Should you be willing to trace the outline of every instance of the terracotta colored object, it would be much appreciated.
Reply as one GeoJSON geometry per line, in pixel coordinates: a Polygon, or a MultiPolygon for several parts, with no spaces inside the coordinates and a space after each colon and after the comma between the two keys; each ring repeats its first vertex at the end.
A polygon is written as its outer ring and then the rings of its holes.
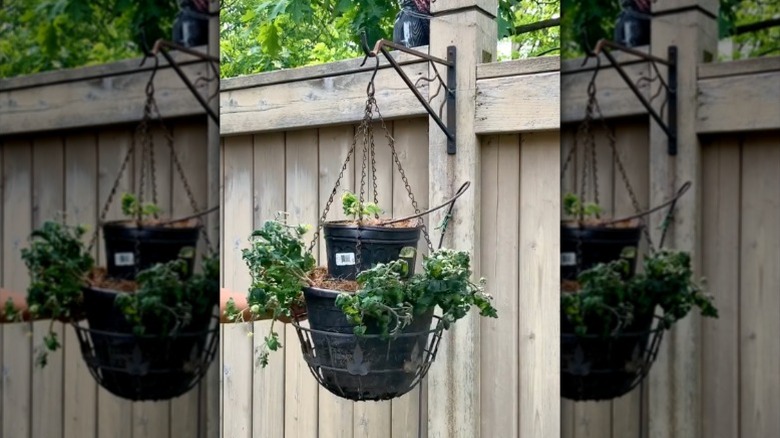
{"type": "Polygon", "coordinates": [[[7,321],[4,314],[5,305],[9,298],[11,299],[16,309],[22,312],[22,317],[24,321],[29,321],[30,317],[24,292],[23,294],[18,292],[0,288],[0,323],[15,322],[18,321],[7,321]]]}
{"type": "MultiPolygon", "coordinates": [[[[242,291],[243,292],[234,291],[223,288],[220,291],[220,323],[229,323],[234,322],[227,319],[225,315],[225,309],[228,301],[232,298],[234,301],[237,308],[244,309],[243,315],[245,320],[249,321],[251,317],[248,307],[247,298],[247,293],[242,291]]],[[[294,308],[294,313],[298,320],[305,320],[307,316],[305,305],[294,308]]],[[[271,319],[271,315],[269,314],[255,320],[264,320],[271,319]]],[[[285,323],[289,323],[293,321],[286,318],[280,318],[279,321],[285,323]]]]}

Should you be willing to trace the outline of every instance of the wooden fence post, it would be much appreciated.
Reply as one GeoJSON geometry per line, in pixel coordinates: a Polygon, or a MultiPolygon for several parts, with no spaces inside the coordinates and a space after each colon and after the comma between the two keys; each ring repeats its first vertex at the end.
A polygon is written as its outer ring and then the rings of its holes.
{"type": "MultiPolygon", "coordinates": [[[[462,182],[470,180],[473,186],[457,201],[444,246],[469,252],[472,256],[472,266],[475,276],[479,276],[480,184],[480,142],[474,131],[476,79],[476,64],[495,60],[497,34],[496,16],[498,5],[497,0],[441,0],[431,3],[432,12],[430,54],[446,59],[448,45],[457,46],[457,154],[448,156],[445,136],[433,121],[429,120],[429,206],[437,205],[454,194],[462,182]]],[[[431,369],[428,380],[428,436],[432,438],[474,438],[480,435],[480,345],[479,316],[473,312],[446,332],[441,344],[436,362],[431,369]]],[[[438,212],[430,217],[430,229],[435,228],[442,220],[444,214],[438,212]]],[[[436,101],[432,106],[438,109],[440,101],[436,101]]]]}
{"type": "MultiPolygon", "coordinates": [[[[703,62],[708,62],[717,56],[718,27],[717,22],[719,2],[715,0],[658,0],[653,6],[651,52],[656,56],[666,58],[669,45],[676,45],[678,54],[677,123],[678,152],[676,156],[667,155],[667,137],[655,122],[650,121],[650,205],[656,205],[673,196],[674,191],[687,181],[693,181],[693,187],[678,203],[674,219],[667,236],[665,247],[691,252],[695,272],[700,273],[701,261],[700,246],[701,152],[696,130],[697,98],[697,66],[703,62]]],[[[678,323],[662,342],[658,358],[650,374],[649,411],[649,430],[651,438],[697,438],[701,436],[701,396],[700,384],[701,350],[699,345],[701,328],[700,316],[693,313],[678,323]]],[[[661,234],[659,229],[664,213],[660,212],[650,218],[650,226],[656,245],[661,234]]],[[[656,99],[655,110],[660,110],[663,99],[656,99]]]]}

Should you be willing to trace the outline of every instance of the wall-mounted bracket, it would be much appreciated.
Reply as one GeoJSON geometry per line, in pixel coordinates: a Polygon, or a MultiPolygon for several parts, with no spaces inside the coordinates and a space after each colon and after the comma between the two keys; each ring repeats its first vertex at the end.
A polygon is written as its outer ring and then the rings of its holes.
{"type": "MultiPolygon", "coordinates": [[[[362,34],[363,49],[366,56],[364,63],[368,57],[376,57],[381,53],[399,75],[431,117],[447,137],[447,153],[451,155],[456,154],[456,103],[455,99],[456,85],[456,59],[457,51],[455,46],[448,46],[446,60],[382,39],[377,42],[373,50],[369,50],[365,34],[362,34]],[[439,115],[432,108],[429,101],[425,99],[403,70],[397,61],[389,52],[387,47],[410,54],[428,61],[434,70],[436,79],[445,85],[447,112],[447,121],[446,126],[439,115]],[[435,63],[441,64],[447,68],[446,83],[436,68],[435,63]]],[[[431,78],[429,82],[436,80],[431,78]]]]}
{"type": "Polygon", "coordinates": [[[668,138],[668,154],[672,156],[677,154],[677,53],[677,46],[668,46],[668,59],[664,59],[623,46],[608,40],[600,40],[596,46],[594,54],[603,53],[608,60],[648,112],[666,134],[668,138]],[[616,60],[609,49],[619,50],[652,62],[667,65],[668,83],[661,81],[665,88],[668,108],[666,122],[661,116],[651,105],[649,101],[644,97],[636,85],[630,79],[627,74],[616,60]]]}
{"type": "Polygon", "coordinates": [[[159,39],[156,42],[151,52],[152,55],[162,54],[168,63],[174,70],[209,116],[216,124],[219,124],[219,115],[209,105],[207,101],[197,90],[195,86],[189,79],[177,63],[168,52],[171,49],[180,51],[196,57],[208,62],[212,68],[216,78],[220,78],[218,70],[215,66],[219,64],[219,58],[165,40],[159,39]]]}

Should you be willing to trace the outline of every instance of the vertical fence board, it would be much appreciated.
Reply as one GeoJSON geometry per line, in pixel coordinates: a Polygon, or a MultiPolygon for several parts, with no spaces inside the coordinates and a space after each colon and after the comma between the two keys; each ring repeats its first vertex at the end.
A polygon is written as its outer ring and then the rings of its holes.
{"type": "MultiPolygon", "coordinates": [[[[98,189],[97,206],[101,209],[108,198],[112,188],[117,179],[122,163],[131,146],[133,132],[129,129],[116,128],[101,130],[98,136],[98,189]]],[[[132,402],[115,396],[103,388],[98,386],[97,403],[97,438],[132,438],[132,402]]],[[[106,221],[123,219],[120,198],[121,194],[133,190],[133,175],[134,169],[132,158],[120,179],[117,188],[117,194],[110,206],[106,216],[106,221]]],[[[101,231],[96,244],[99,256],[97,261],[99,265],[104,266],[107,261],[104,249],[103,235],[101,231]]]]}
{"type": "MultiPolygon", "coordinates": [[[[290,223],[304,223],[314,225],[318,220],[318,135],[315,129],[288,132],[286,138],[286,208],[290,215],[290,223]]],[[[318,385],[302,357],[300,344],[294,328],[288,324],[285,328],[287,342],[284,347],[285,361],[285,393],[289,398],[285,398],[285,436],[291,438],[316,437],[318,428],[318,385]]],[[[308,242],[312,235],[312,230],[304,236],[304,241],[308,242]]]]}
{"type": "MultiPolygon", "coordinates": [[[[649,191],[648,154],[648,135],[646,125],[640,121],[625,121],[613,129],[616,141],[616,149],[632,190],[641,209],[648,208],[649,191]]],[[[613,438],[626,437],[639,437],[641,429],[645,426],[640,424],[643,392],[638,388],[612,402],[612,434],[613,438]]],[[[622,178],[617,159],[613,163],[613,211],[615,217],[624,217],[637,213],[631,200],[631,195],[622,178]]],[[[638,267],[639,267],[648,243],[642,237],[638,250],[638,267]]]]}
{"type": "MultiPolygon", "coordinates": [[[[346,125],[335,127],[319,129],[319,211],[324,208],[342,169],[346,157],[350,150],[354,136],[353,126],[346,125]]],[[[350,438],[354,436],[353,425],[354,402],[336,396],[325,390],[320,390],[319,395],[319,438],[350,438]]],[[[341,207],[341,197],[345,190],[354,191],[355,157],[351,158],[343,175],[338,192],[334,196],[327,220],[338,220],[346,218],[341,207]]],[[[322,266],[327,265],[327,255],[324,238],[321,233],[319,243],[318,263],[322,266]]]]}
{"type": "Polygon", "coordinates": [[[485,318],[481,319],[481,362],[490,366],[490,373],[481,373],[482,415],[481,436],[516,436],[519,432],[519,425],[522,420],[519,405],[520,381],[519,364],[522,360],[519,355],[519,263],[525,257],[519,252],[520,234],[520,181],[521,151],[520,138],[517,134],[483,138],[481,156],[481,256],[482,275],[488,280],[487,290],[494,296],[494,303],[499,315],[498,319],[485,318]]]}
{"type": "MultiPolygon", "coordinates": [[[[64,179],[64,163],[62,138],[51,136],[33,140],[33,184],[32,191],[33,207],[32,228],[39,228],[44,221],[53,219],[64,210],[63,187],[61,183],[64,179]]],[[[62,408],[63,386],[63,352],[60,348],[57,352],[49,352],[46,367],[42,368],[35,366],[32,371],[32,409],[34,414],[47,419],[47,421],[32,421],[32,437],[61,437],[63,416],[62,408]]],[[[33,322],[33,348],[43,345],[43,338],[51,328],[62,343],[65,329],[70,330],[67,326],[63,328],[63,324],[59,322],[52,323],[48,320],[33,322]]]]}
{"type": "MultiPolygon", "coordinates": [[[[65,198],[68,223],[72,225],[83,224],[96,224],[98,215],[97,184],[97,147],[95,134],[75,134],[65,137],[65,161],[66,165],[65,186],[65,198]]],[[[97,421],[94,414],[97,409],[97,385],[82,359],[78,341],[75,331],[68,328],[65,334],[64,349],[65,353],[64,426],[64,438],[87,438],[95,436],[97,421]]],[[[84,236],[84,240],[88,242],[89,236],[84,236]]],[[[92,255],[96,255],[96,247],[92,255]]]]}
{"type": "Polygon", "coordinates": [[[741,431],[743,437],[754,437],[775,436],[780,430],[780,389],[780,339],[777,335],[780,330],[780,319],[777,314],[780,308],[780,234],[777,227],[780,222],[780,149],[770,136],[759,136],[746,145],[743,152],[742,203],[741,281],[740,336],[742,362],[740,367],[741,431]]]}
{"type": "MultiPolygon", "coordinates": [[[[248,290],[250,278],[241,257],[241,249],[245,247],[247,239],[252,230],[253,207],[252,202],[253,157],[252,136],[246,136],[224,138],[224,154],[223,165],[225,178],[223,206],[222,210],[224,230],[222,253],[224,258],[223,264],[222,283],[225,288],[237,291],[248,290]]],[[[222,437],[227,438],[251,437],[252,427],[252,375],[253,363],[252,340],[247,336],[248,332],[244,325],[229,324],[224,326],[221,339],[223,347],[222,384],[222,437]]]]}
{"type": "MultiPolygon", "coordinates": [[[[3,174],[5,181],[3,211],[4,216],[3,233],[6,238],[3,248],[3,286],[12,290],[25,290],[28,284],[28,277],[26,268],[20,256],[21,249],[28,246],[26,240],[31,230],[32,216],[32,152],[30,143],[26,141],[9,141],[4,144],[4,161],[3,174]]],[[[31,381],[33,369],[31,339],[29,335],[33,325],[25,323],[6,325],[3,331],[3,367],[2,371],[3,387],[3,416],[2,431],[3,437],[24,438],[31,437],[32,406],[31,381]]]]}
{"type": "MultiPolygon", "coordinates": [[[[157,195],[156,205],[161,208],[163,217],[169,217],[172,213],[172,168],[170,151],[162,128],[156,126],[150,130],[154,144],[154,174],[146,173],[146,185],[144,189],[144,202],[153,202],[155,191],[157,195]]],[[[133,403],[133,438],[165,438],[169,435],[171,412],[171,401],[146,401],[133,403]]],[[[139,160],[136,169],[140,171],[142,161],[139,160]]],[[[149,161],[149,171],[153,162],[149,161]]]]}
{"type": "Polygon", "coordinates": [[[520,165],[520,249],[519,340],[519,355],[522,359],[519,363],[520,389],[519,406],[521,419],[519,436],[560,436],[560,401],[559,348],[548,348],[559,343],[560,324],[558,319],[549,316],[559,314],[560,194],[560,136],[558,132],[541,132],[523,136],[520,165]]]}
{"type": "MultiPolygon", "coordinates": [[[[406,174],[411,188],[421,210],[425,210],[428,206],[428,172],[427,159],[428,155],[427,140],[427,122],[421,118],[396,120],[393,124],[393,136],[395,140],[395,148],[406,174]]],[[[425,418],[425,414],[421,413],[421,400],[426,390],[426,380],[424,379],[419,386],[400,398],[392,401],[391,412],[392,438],[417,437],[420,432],[421,418],[425,418]]],[[[392,202],[393,213],[396,218],[415,213],[404,184],[393,163],[392,168],[393,175],[392,202]]],[[[422,235],[418,247],[418,253],[415,272],[421,272],[422,256],[428,254],[428,248],[422,235]]],[[[423,216],[424,223],[428,225],[428,216],[423,216]]],[[[436,235],[431,235],[432,240],[436,241],[436,235]]],[[[429,234],[433,231],[428,226],[429,234]]]]}
{"type": "MultiPolygon", "coordinates": [[[[261,228],[264,221],[274,219],[278,213],[285,211],[285,154],[284,133],[274,133],[254,136],[254,229],[261,228]]],[[[252,413],[253,411],[253,437],[283,438],[285,430],[284,425],[285,398],[285,380],[284,351],[270,352],[268,367],[262,369],[256,363],[254,367],[252,413]]],[[[264,343],[264,338],[271,328],[271,321],[254,322],[254,346],[256,352],[264,343]]],[[[288,348],[286,340],[286,331],[283,324],[276,322],[273,328],[279,335],[283,348],[288,348]]]]}
{"type": "MultiPolygon", "coordinates": [[[[373,177],[377,179],[378,204],[384,211],[386,217],[395,216],[392,203],[393,195],[392,189],[394,174],[394,167],[391,154],[384,131],[379,123],[374,123],[372,127],[374,131],[375,157],[376,163],[376,175],[373,175],[371,159],[367,157],[365,186],[366,196],[366,202],[373,202],[373,177]]],[[[354,403],[354,430],[356,436],[368,438],[390,438],[392,431],[392,414],[390,401],[372,403],[354,403]]],[[[355,190],[360,192],[362,162],[364,155],[362,149],[357,151],[357,157],[355,173],[355,190]]],[[[392,136],[393,123],[387,122],[387,128],[392,136]]],[[[363,141],[362,134],[358,139],[358,144],[363,141]]]]}
{"type": "Polygon", "coordinates": [[[740,144],[732,137],[704,146],[702,156],[702,273],[707,279],[708,292],[712,294],[719,312],[718,320],[703,318],[702,343],[703,364],[702,371],[702,433],[704,437],[721,438],[739,437],[739,397],[734,396],[740,392],[739,383],[740,364],[739,351],[739,331],[740,269],[740,209],[741,155],[740,144]]]}
{"type": "MultiPolygon", "coordinates": [[[[208,141],[205,122],[178,124],[172,127],[174,139],[174,150],[183,170],[184,175],[191,189],[192,194],[200,210],[206,210],[207,190],[207,179],[202,177],[207,171],[207,145],[208,141]]],[[[170,429],[169,436],[173,438],[177,436],[198,438],[199,422],[199,404],[200,392],[207,389],[206,379],[205,379],[189,392],[171,401],[170,422],[170,429]]],[[[199,212],[193,210],[181,177],[175,165],[171,168],[171,208],[170,213],[172,218],[185,217],[199,212]]],[[[200,256],[206,249],[206,245],[202,236],[200,236],[196,256],[196,270],[200,264],[200,256]]],[[[160,144],[159,151],[170,155],[169,148],[164,144],[160,144]]],[[[206,217],[202,217],[204,227],[209,226],[205,222],[206,217]]],[[[219,298],[215,297],[215,304],[219,298]]]]}

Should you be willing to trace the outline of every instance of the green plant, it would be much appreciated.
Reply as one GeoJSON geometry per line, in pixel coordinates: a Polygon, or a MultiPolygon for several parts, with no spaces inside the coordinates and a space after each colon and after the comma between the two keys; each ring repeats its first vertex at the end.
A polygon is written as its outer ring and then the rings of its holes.
{"type": "Polygon", "coordinates": [[[215,256],[203,257],[203,270],[188,277],[188,265],[185,260],[179,259],[156,265],[140,272],[136,279],[138,286],[134,293],[122,293],[117,296],[115,303],[127,320],[133,324],[133,332],[137,335],[167,335],[177,333],[187,329],[195,318],[208,316],[213,309],[219,290],[219,258],[215,256]]]}
{"type": "Polygon", "coordinates": [[[122,210],[123,214],[131,218],[136,218],[139,220],[158,215],[162,210],[154,203],[145,203],[141,204],[136,196],[130,193],[125,193],[122,195],[121,202],[122,210]]]}
{"type": "Polygon", "coordinates": [[[366,321],[372,321],[378,323],[381,335],[392,336],[396,334],[412,321],[413,317],[424,313],[438,306],[443,311],[441,316],[446,328],[459,319],[465,317],[472,306],[476,306],[482,316],[497,317],[497,310],[490,304],[491,297],[484,291],[485,279],[481,278],[477,283],[471,281],[470,257],[468,253],[444,248],[423,257],[423,272],[414,275],[408,280],[404,279],[408,271],[407,261],[397,260],[387,264],[380,264],[358,274],[357,279],[360,289],[354,294],[341,293],[336,302],[351,323],[355,324],[354,332],[359,335],[365,334],[367,328],[366,321]]]}
{"type": "MultiPolygon", "coordinates": [[[[282,221],[266,221],[263,227],[253,232],[250,239],[251,247],[243,250],[243,258],[249,268],[252,280],[249,292],[248,301],[250,311],[253,316],[272,314],[272,322],[269,335],[264,338],[266,348],[260,352],[260,361],[263,366],[267,365],[269,351],[276,351],[282,346],[274,329],[274,322],[283,316],[289,318],[293,318],[292,309],[300,303],[302,287],[308,284],[307,274],[315,267],[315,259],[305,248],[302,238],[310,227],[303,225],[291,226],[282,221]]],[[[242,319],[243,309],[237,309],[234,302],[230,299],[226,311],[228,318],[235,321],[242,319]]]]}
{"type": "MultiPolygon", "coordinates": [[[[30,277],[27,298],[30,314],[34,317],[52,318],[52,326],[55,319],[68,320],[78,316],[82,298],[81,288],[87,273],[94,267],[94,259],[87,251],[81,240],[87,229],[82,226],[72,227],[56,222],[49,221],[44,223],[42,227],[32,232],[30,239],[30,247],[22,250],[22,257],[28,269],[30,277]]],[[[37,363],[42,366],[46,365],[47,351],[56,351],[60,345],[57,335],[50,326],[49,332],[44,338],[44,348],[40,349],[37,358],[37,363]]]]}
{"type": "Polygon", "coordinates": [[[690,254],[680,251],[662,250],[647,256],[644,260],[644,272],[628,277],[629,265],[627,260],[621,259],[608,263],[599,264],[581,273],[577,279],[581,289],[574,293],[564,293],[561,297],[561,308],[578,335],[593,333],[606,336],[627,329],[639,318],[653,314],[657,305],[664,311],[659,326],[667,330],[677,321],[685,316],[695,307],[699,308],[702,315],[717,318],[717,310],[713,303],[713,298],[705,293],[700,285],[694,282],[690,254]]]}
{"type": "Polygon", "coordinates": [[[572,193],[567,193],[564,197],[563,204],[563,208],[566,215],[570,217],[577,218],[583,217],[586,218],[599,218],[603,210],[598,204],[590,202],[583,203],[578,196],[572,193]]]}
{"type": "Polygon", "coordinates": [[[374,203],[365,203],[361,204],[357,196],[353,193],[349,192],[345,192],[342,197],[342,206],[345,214],[355,220],[365,217],[369,217],[378,216],[384,212],[374,203]]]}
{"type": "MultiPolygon", "coordinates": [[[[368,322],[378,324],[382,335],[392,336],[412,321],[413,317],[439,306],[443,312],[442,318],[447,327],[467,314],[472,306],[476,306],[483,316],[497,317],[497,313],[490,303],[491,297],[484,292],[484,278],[475,283],[471,281],[470,259],[468,253],[441,248],[423,259],[423,272],[407,279],[408,266],[401,253],[401,259],[385,264],[380,264],[357,275],[359,290],[354,294],[341,294],[336,301],[349,321],[355,324],[355,334],[365,334],[368,322]]],[[[264,338],[264,347],[260,353],[260,365],[267,366],[269,351],[275,351],[282,347],[273,326],[275,321],[283,317],[293,318],[293,309],[301,304],[301,288],[311,284],[309,275],[315,266],[315,259],[305,248],[302,238],[309,228],[302,225],[292,226],[280,221],[268,221],[251,236],[252,246],[242,252],[252,278],[248,298],[248,307],[253,318],[271,314],[272,321],[269,335],[264,338]]],[[[228,320],[243,321],[244,308],[239,310],[231,299],[225,309],[228,320]]]]}

